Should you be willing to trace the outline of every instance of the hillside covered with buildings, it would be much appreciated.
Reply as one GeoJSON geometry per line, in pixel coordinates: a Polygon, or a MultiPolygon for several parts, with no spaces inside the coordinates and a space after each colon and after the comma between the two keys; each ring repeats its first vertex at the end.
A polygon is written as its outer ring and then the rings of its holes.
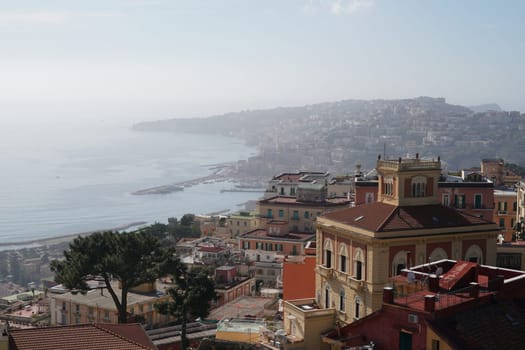
{"type": "Polygon", "coordinates": [[[486,110],[478,113],[464,106],[448,104],[444,98],[419,97],[411,99],[391,100],[346,100],[308,105],[299,107],[284,107],[262,110],[250,110],[196,119],[173,119],[139,123],[134,126],[134,130],[145,131],[216,133],[236,137],[259,149],[259,155],[239,164],[238,172],[247,177],[254,174],[271,176],[282,171],[312,169],[312,165],[335,174],[346,174],[357,164],[361,164],[366,168],[372,168],[374,159],[380,154],[385,158],[395,156],[419,153],[422,157],[430,158],[439,156],[446,161],[445,168],[456,169],[470,166],[473,153],[480,158],[502,157],[509,163],[525,164],[525,155],[515,150],[525,148],[525,115],[517,111],[486,110]]]}

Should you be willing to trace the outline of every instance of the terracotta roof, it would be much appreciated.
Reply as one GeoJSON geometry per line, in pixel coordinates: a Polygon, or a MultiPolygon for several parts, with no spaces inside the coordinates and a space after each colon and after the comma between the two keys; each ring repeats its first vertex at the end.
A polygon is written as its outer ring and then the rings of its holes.
{"type": "Polygon", "coordinates": [[[296,241],[307,241],[315,237],[315,233],[293,233],[291,232],[283,236],[269,235],[268,231],[264,229],[257,229],[240,235],[240,238],[247,239],[251,238],[256,239],[264,239],[282,241],[287,241],[291,240],[296,241]]]}
{"type": "Polygon", "coordinates": [[[493,223],[441,205],[397,206],[376,202],[369,204],[362,205],[355,207],[332,212],[322,215],[326,218],[338,222],[376,232],[382,232],[404,230],[414,230],[453,227],[488,224],[493,223]]]}
{"type": "Polygon", "coordinates": [[[156,349],[140,324],[82,324],[77,325],[25,329],[10,331],[9,338],[14,350],[70,350],[74,349],[91,350],[121,350],[156,349]]]}

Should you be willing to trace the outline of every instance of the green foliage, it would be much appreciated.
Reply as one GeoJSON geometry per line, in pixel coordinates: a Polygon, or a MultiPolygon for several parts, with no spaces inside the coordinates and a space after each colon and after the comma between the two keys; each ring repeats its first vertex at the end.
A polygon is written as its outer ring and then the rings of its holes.
{"type": "Polygon", "coordinates": [[[129,289],[144,283],[151,282],[174,268],[180,262],[174,256],[173,251],[167,249],[157,237],[150,233],[141,231],[121,233],[108,231],[96,233],[85,237],[79,237],[70,243],[69,250],[64,252],[65,259],[51,261],[51,268],[55,273],[55,281],[62,284],[70,289],[76,289],[84,292],[88,290],[86,281],[94,277],[99,277],[103,279],[119,313],[119,323],[126,323],[127,297],[129,289]],[[119,280],[121,287],[121,294],[119,298],[110,283],[112,279],[119,280]]]}
{"type": "Polygon", "coordinates": [[[176,218],[169,218],[167,228],[169,234],[176,239],[183,237],[201,237],[201,232],[199,223],[195,219],[195,214],[185,214],[178,222],[176,218]]]}
{"type": "Polygon", "coordinates": [[[180,223],[183,226],[190,226],[193,224],[195,216],[193,215],[195,214],[186,214],[181,218],[180,223]]]}
{"type": "Polygon", "coordinates": [[[168,232],[168,225],[159,223],[155,223],[153,224],[145,227],[141,229],[140,230],[140,231],[145,233],[150,234],[160,239],[164,239],[167,238],[168,232]]]}
{"type": "Polygon", "coordinates": [[[210,302],[216,298],[214,281],[208,275],[208,271],[204,268],[194,268],[189,271],[185,265],[179,265],[179,268],[173,272],[174,287],[168,289],[167,293],[170,297],[170,301],[166,301],[156,304],[155,308],[162,314],[174,316],[177,321],[181,323],[181,337],[182,349],[186,349],[189,343],[186,334],[186,326],[187,322],[199,317],[204,318],[209,315],[210,306],[210,302]]]}

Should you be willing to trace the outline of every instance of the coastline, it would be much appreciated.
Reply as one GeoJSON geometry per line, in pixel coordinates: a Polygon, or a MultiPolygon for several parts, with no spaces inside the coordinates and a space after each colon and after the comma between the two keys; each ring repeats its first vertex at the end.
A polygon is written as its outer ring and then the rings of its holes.
{"type": "Polygon", "coordinates": [[[23,241],[7,242],[0,242],[0,248],[5,247],[10,247],[10,249],[18,249],[31,246],[49,246],[71,241],[72,240],[80,236],[88,236],[92,234],[97,232],[112,231],[117,231],[126,230],[130,228],[147,224],[147,222],[143,221],[138,221],[123,225],[112,228],[89,231],[70,234],[59,235],[50,237],[34,239],[30,240],[23,241]]]}

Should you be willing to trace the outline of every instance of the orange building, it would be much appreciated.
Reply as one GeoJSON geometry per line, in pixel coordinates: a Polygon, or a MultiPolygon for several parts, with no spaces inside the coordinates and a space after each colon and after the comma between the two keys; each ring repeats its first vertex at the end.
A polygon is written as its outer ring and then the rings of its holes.
{"type": "Polygon", "coordinates": [[[315,297],[315,283],[316,251],[315,242],[312,241],[307,243],[305,250],[305,255],[301,256],[290,256],[286,257],[283,263],[283,275],[282,279],[283,283],[283,301],[289,300],[311,298],[315,297]]]}
{"type": "Polygon", "coordinates": [[[494,190],[494,195],[495,207],[493,213],[493,220],[499,227],[505,241],[513,241],[514,227],[516,222],[517,212],[517,194],[515,190],[511,189],[502,189],[494,190]]]}

